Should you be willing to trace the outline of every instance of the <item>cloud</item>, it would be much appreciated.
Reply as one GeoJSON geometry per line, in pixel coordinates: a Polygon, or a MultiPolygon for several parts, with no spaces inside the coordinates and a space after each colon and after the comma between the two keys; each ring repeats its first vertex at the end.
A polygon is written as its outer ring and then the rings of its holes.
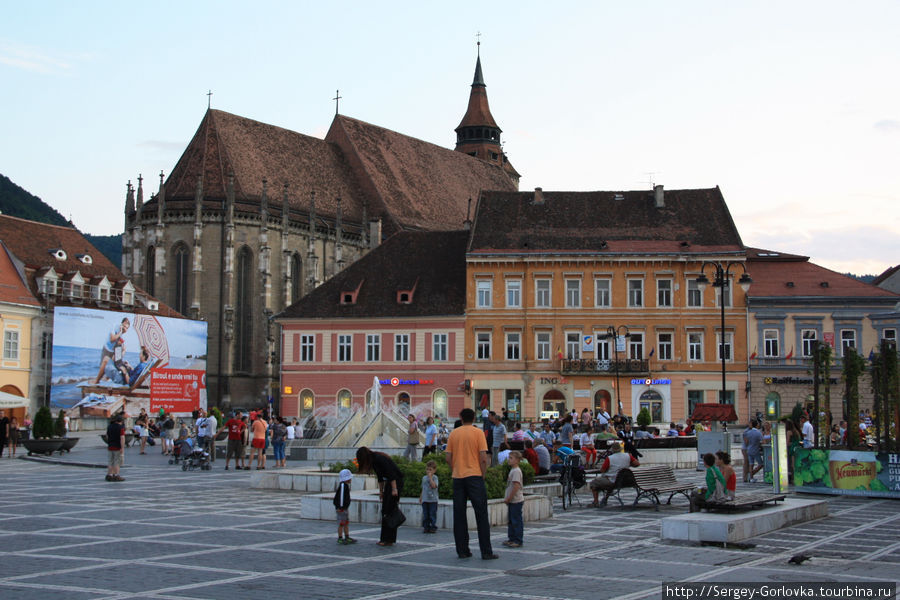
{"type": "Polygon", "coordinates": [[[183,150],[187,144],[182,141],[178,142],[159,140],[145,140],[137,143],[137,147],[153,149],[154,150],[160,150],[166,152],[183,150]]]}
{"type": "Polygon", "coordinates": [[[67,58],[53,56],[38,48],[30,46],[14,44],[7,42],[0,42],[0,63],[11,67],[33,72],[45,74],[64,73],[71,69],[71,62],[67,58]]]}
{"type": "Polygon", "coordinates": [[[877,131],[885,133],[895,133],[900,132],[900,120],[892,119],[885,119],[875,122],[873,126],[877,131]]]}

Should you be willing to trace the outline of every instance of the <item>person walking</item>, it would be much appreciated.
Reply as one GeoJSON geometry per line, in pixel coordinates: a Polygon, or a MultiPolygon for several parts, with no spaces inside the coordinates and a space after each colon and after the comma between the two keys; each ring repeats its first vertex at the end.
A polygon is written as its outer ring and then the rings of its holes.
{"type": "Polygon", "coordinates": [[[287,433],[287,428],[283,418],[279,416],[275,418],[275,421],[271,429],[271,438],[275,463],[276,468],[280,467],[284,469],[286,460],[285,445],[285,441],[287,433]]]}
{"type": "MultiPolygon", "coordinates": [[[[257,470],[265,470],[266,456],[265,450],[266,448],[268,424],[261,413],[257,413],[257,418],[253,421],[251,426],[252,434],[252,438],[251,445],[255,452],[254,453],[257,463],[257,470]]],[[[252,464],[253,458],[251,455],[250,461],[252,464]]]]}
{"type": "Polygon", "coordinates": [[[120,482],[125,480],[119,474],[119,469],[123,463],[125,443],[125,428],[123,415],[120,413],[114,416],[108,427],[106,432],[108,445],[108,471],[106,477],[106,481],[111,481],[120,482]]]}
{"type": "Polygon", "coordinates": [[[418,461],[419,430],[416,418],[413,414],[407,414],[408,424],[408,436],[406,449],[403,456],[412,462],[418,461]]]}
{"type": "Polygon", "coordinates": [[[438,429],[434,422],[433,417],[429,416],[426,420],[425,439],[424,444],[423,455],[422,453],[423,460],[428,454],[436,452],[438,429]]]}
{"type": "Polygon", "coordinates": [[[360,473],[373,473],[377,476],[379,488],[379,497],[382,501],[382,520],[380,538],[376,545],[383,547],[393,546],[396,542],[398,525],[392,525],[393,514],[399,510],[399,493],[403,486],[403,475],[391,457],[384,453],[371,451],[368,447],[363,446],[357,450],[356,457],[360,473]]]}
{"type": "Polygon", "coordinates": [[[10,421],[8,417],[6,417],[4,409],[0,409],[0,456],[1,458],[4,449],[8,443],[10,426],[9,428],[10,421]]]}
{"type": "Polygon", "coordinates": [[[499,462],[500,445],[507,442],[507,430],[500,417],[493,412],[489,415],[493,423],[491,443],[491,466],[497,466],[499,462]]]}
{"type": "Polygon", "coordinates": [[[482,559],[495,559],[499,557],[492,551],[487,505],[487,493],[484,479],[488,460],[487,454],[488,450],[484,434],[473,426],[475,414],[471,408],[465,408],[460,413],[461,426],[455,428],[450,434],[445,452],[447,462],[451,469],[453,481],[453,503],[454,539],[458,558],[468,558],[472,556],[469,546],[469,537],[466,512],[468,503],[471,501],[475,516],[482,559]]]}

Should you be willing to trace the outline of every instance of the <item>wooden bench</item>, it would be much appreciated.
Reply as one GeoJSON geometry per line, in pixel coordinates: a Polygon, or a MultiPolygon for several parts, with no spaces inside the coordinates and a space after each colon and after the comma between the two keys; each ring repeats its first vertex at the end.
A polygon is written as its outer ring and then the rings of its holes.
{"type": "Polygon", "coordinates": [[[621,489],[633,488],[638,492],[633,505],[637,505],[642,498],[648,498],[656,505],[660,504],[660,496],[669,493],[667,504],[670,504],[673,495],[681,493],[690,501],[690,495],[695,486],[677,481],[672,468],[666,465],[654,466],[621,469],[617,475],[614,488],[606,495],[605,500],[613,496],[624,506],[620,493],[621,489]]]}
{"type": "Polygon", "coordinates": [[[776,494],[769,492],[757,492],[753,493],[741,494],[732,499],[722,502],[705,502],[701,507],[713,510],[724,510],[728,511],[743,510],[749,510],[765,506],[771,501],[776,506],[778,501],[783,501],[785,498],[785,494],[776,494]]]}

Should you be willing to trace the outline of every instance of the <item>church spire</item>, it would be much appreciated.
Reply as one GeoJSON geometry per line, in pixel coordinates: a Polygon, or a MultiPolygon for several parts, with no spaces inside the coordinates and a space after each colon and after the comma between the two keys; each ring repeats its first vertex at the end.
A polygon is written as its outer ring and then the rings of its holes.
{"type": "Polygon", "coordinates": [[[479,39],[475,70],[467,110],[456,130],[457,138],[455,150],[495,164],[502,167],[514,181],[518,182],[519,175],[508,162],[501,146],[501,130],[492,115],[489,106],[480,57],[480,41],[479,39]]]}

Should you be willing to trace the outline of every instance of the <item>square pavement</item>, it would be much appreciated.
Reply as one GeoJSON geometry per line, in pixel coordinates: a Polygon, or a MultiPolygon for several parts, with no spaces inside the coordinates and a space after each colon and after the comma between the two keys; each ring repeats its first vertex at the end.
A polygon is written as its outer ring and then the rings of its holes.
{"type": "MultiPolygon", "coordinates": [[[[155,453],[141,456],[129,448],[121,484],[104,481],[104,469],[0,458],[0,600],[53,597],[67,599],[322,599],[511,599],[582,600],[659,598],[662,581],[728,582],[900,582],[900,500],[828,497],[831,516],[752,538],[739,547],[682,544],[660,541],[660,518],[688,510],[683,496],[656,510],[648,505],[589,509],[590,494],[584,487],[579,494],[581,504],[564,511],[557,501],[552,519],[525,525],[525,545],[519,549],[504,548],[505,527],[492,528],[492,543],[500,560],[480,561],[475,532],[471,532],[473,559],[457,559],[451,530],[425,536],[418,527],[402,526],[396,547],[378,548],[378,527],[350,523],[357,545],[336,545],[336,523],[299,519],[300,493],[251,489],[249,472],[224,471],[221,459],[208,471],[184,472],[155,453]],[[788,563],[788,558],[801,552],[813,558],[799,567],[788,563]]],[[[103,463],[103,450],[88,442],[65,457],[66,462],[103,463]]],[[[700,483],[703,473],[680,469],[678,479],[700,483]]],[[[764,484],[747,485],[762,491],[764,484]]]]}

